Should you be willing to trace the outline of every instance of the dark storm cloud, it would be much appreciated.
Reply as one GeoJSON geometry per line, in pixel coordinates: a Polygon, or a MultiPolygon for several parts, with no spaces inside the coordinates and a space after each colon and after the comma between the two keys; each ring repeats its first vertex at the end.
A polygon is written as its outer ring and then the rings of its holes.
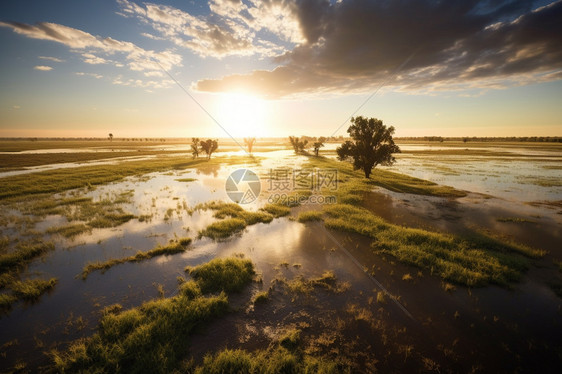
{"type": "Polygon", "coordinates": [[[348,0],[334,4],[323,0],[302,0],[295,2],[294,11],[305,41],[275,60],[281,65],[272,71],[255,71],[247,75],[233,75],[214,80],[201,80],[194,85],[198,90],[215,92],[237,90],[249,90],[271,98],[310,93],[366,91],[390,77],[389,84],[408,90],[433,90],[475,87],[496,87],[508,84],[526,84],[531,82],[560,79],[562,64],[562,0],[536,9],[532,1],[481,1],[459,0],[431,1],[418,0],[386,1],[348,0]],[[391,73],[407,61],[396,77],[391,73]]]}

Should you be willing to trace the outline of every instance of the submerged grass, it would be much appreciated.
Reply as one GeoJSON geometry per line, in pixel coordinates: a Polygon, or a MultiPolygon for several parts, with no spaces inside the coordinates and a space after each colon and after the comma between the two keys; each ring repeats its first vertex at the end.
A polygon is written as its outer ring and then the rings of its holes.
{"type": "Polygon", "coordinates": [[[171,255],[183,252],[188,248],[186,248],[191,242],[191,238],[182,238],[165,246],[160,246],[145,252],[137,252],[135,255],[123,258],[112,259],[102,262],[96,262],[87,264],[83,269],[81,275],[82,279],[86,279],[91,272],[99,270],[103,272],[114,266],[129,262],[139,262],[150,259],[154,257],[165,255],[171,255]]]}
{"type": "MultiPolygon", "coordinates": [[[[117,372],[140,373],[151,372],[164,373],[179,370],[187,360],[189,341],[193,332],[212,319],[224,314],[228,311],[228,299],[224,291],[214,296],[205,295],[204,289],[215,283],[213,279],[227,279],[227,275],[219,275],[213,272],[200,271],[205,267],[199,267],[197,279],[181,284],[179,294],[173,297],[156,299],[136,308],[121,312],[103,314],[97,332],[92,337],[76,341],[64,352],[53,351],[52,356],[55,370],[59,372],[117,372]]],[[[239,290],[252,280],[246,275],[255,271],[251,262],[243,262],[243,266],[225,266],[230,261],[215,259],[204,265],[208,269],[227,272],[231,276],[242,281],[238,284],[239,290]]],[[[234,258],[234,263],[239,264],[240,259],[234,258]]]]}
{"type": "Polygon", "coordinates": [[[358,233],[373,238],[372,247],[374,251],[390,255],[405,263],[429,270],[445,280],[468,286],[482,286],[488,283],[506,285],[519,279],[522,272],[527,269],[529,262],[526,258],[538,258],[543,256],[546,252],[510,243],[503,243],[498,240],[481,235],[462,238],[456,236],[403,227],[390,224],[366,209],[344,204],[325,206],[325,211],[329,218],[325,219],[325,225],[329,228],[358,233]]]}

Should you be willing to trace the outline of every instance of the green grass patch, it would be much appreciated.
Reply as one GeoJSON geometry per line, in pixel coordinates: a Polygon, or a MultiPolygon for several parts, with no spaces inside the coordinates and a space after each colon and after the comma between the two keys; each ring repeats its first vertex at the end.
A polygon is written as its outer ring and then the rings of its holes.
{"type": "Polygon", "coordinates": [[[53,242],[45,242],[40,240],[29,242],[21,242],[17,244],[14,251],[0,255],[0,270],[3,271],[11,269],[20,268],[26,265],[35,258],[55,249],[53,242]]]}
{"type": "Polygon", "coordinates": [[[176,181],[181,182],[188,182],[186,183],[197,181],[197,179],[195,178],[181,178],[179,179],[175,179],[176,181]]]}
{"type": "Polygon", "coordinates": [[[57,282],[57,278],[52,278],[48,280],[35,279],[23,281],[17,281],[13,282],[10,286],[14,296],[15,296],[19,299],[28,300],[35,300],[39,298],[43,293],[51,289],[55,286],[57,282]]]}
{"type": "Polygon", "coordinates": [[[335,274],[331,271],[325,271],[321,276],[313,278],[307,278],[301,275],[299,275],[290,280],[280,279],[279,281],[284,284],[288,292],[294,294],[309,294],[316,288],[322,288],[333,293],[340,293],[349,289],[349,284],[338,282],[335,274]]]}
{"type": "Polygon", "coordinates": [[[212,215],[221,220],[211,224],[204,229],[200,231],[199,236],[201,237],[205,236],[217,240],[225,239],[233,235],[242,231],[246,226],[258,223],[268,223],[272,221],[275,216],[265,211],[261,211],[253,212],[245,210],[237,204],[212,201],[195,207],[195,209],[201,209],[205,210],[210,209],[216,212],[212,215]]]}
{"type": "Polygon", "coordinates": [[[357,204],[361,201],[365,192],[372,190],[373,186],[381,187],[395,192],[442,197],[461,197],[466,196],[466,192],[458,190],[448,186],[442,186],[430,181],[425,180],[394,172],[379,168],[374,168],[370,179],[366,179],[360,171],[354,171],[351,164],[346,162],[342,162],[322,157],[309,157],[305,167],[325,169],[337,169],[339,182],[336,191],[323,191],[324,195],[330,192],[337,194],[339,203],[357,204]]]}
{"type": "Polygon", "coordinates": [[[267,301],[270,297],[270,293],[267,291],[261,291],[263,292],[258,292],[253,298],[253,303],[257,304],[258,303],[262,303],[267,301]]]}
{"type": "Polygon", "coordinates": [[[321,211],[305,211],[299,213],[297,220],[302,223],[306,222],[315,221],[320,221],[322,220],[323,212],[321,211]]]}
{"type": "Polygon", "coordinates": [[[246,226],[246,222],[242,219],[234,218],[226,219],[212,223],[200,232],[200,237],[206,236],[215,240],[225,239],[237,233],[242,231],[246,226]]]}
{"type": "Polygon", "coordinates": [[[272,350],[260,350],[250,353],[241,349],[235,350],[226,349],[215,354],[206,356],[202,365],[196,368],[195,374],[224,374],[228,373],[245,374],[276,373],[305,373],[328,374],[351,373],[350,369],[346,366],[327,359],[318,358],[298,352],[292,352],[282,347],[272,350]]]}
{"type": "Polygon", "coordinates": [[[116,227],[129,221],[135,217],[134,215],[125,213],[107,213],[102,215],[95,218],[88,223],[88,225],[94,228],[107,228],[116,227]]]}
{"type": "Polygon", "coordinates": [[[259,210],[261,210],[270,214],[276,218],[285,216],[289,215],[291,211],[290,208],[282,205],[274,204],[268,204],[266,205],[259,210]]]}
{"type": "Polygon", "coordinates": [[[163,156],[144,160],[118,162],[118,164],[82,166],[73,168],[64,168],[22,175],[18,175],[0,178],[0,200],[10,198],[47,193],[56,193],[74,189],[99,185],[121,180],[129,176],[142,175],[149,173],[174,169],[179,170],[198,166],[203,164],[207,166],[212,165],[244,163],[255,163],[257,158],[251,157],[234,156],[228,157],[216,157],[210,160],[202,158],[196,159],[187,158],[183,156],[163,156]]]}
{"type": "Polygon", "coordinates": [[[0,293],[0,309],[4,309],[3,310],[11,308],[11,307],[18,299],[15,295],[8,293],[0,293]]]}
{"type": "MultiPolygon", "coordinates": [[[[228,298],[224,292],[214,296],[205,295],[203,290],[215,283],[217,278],[224,279],[232,278],[244,281],[238,284],[239,290],[252,280],[245,275],[254,272],[252,263],[244,261],[242,266],[223,266],[232,262],[217,259],[199,267],[197,280],[181,283],[179,295],[167,298],[161,298],[145,303],[139,307],[116,313],[107,313],[102,316],[97,332],[92,337],[76,341],[65,352],[53,351],[52,356],[55,370],[59,372],[116,372],[139,373],[154,372],[163,373],[179,371],[188,358],[190,336],[207,322],[228,312],[228,298]],[[220,271],[224,271],[229,274],[222,275],[200,270],[210,268],[220,271]],[[214,280],[206,279],[207,275],[214,280]]],[[[239,264],[239,259],[235,259],[234,264],[239,264]]]]}
{"type": "Polygon", "coordinates": [[[72,238],[85,232],[91,232],[91,227],[84,224],[71,224],[57,227],[52,227],[47,230],[48,233],[53,234],[58,234],[63,236],[67,238],[72,238]]]}
{"type": "Polygon", "coordinates": [[[527,258],[538,258],[543,256],[546,252],[511,243],[506,243],[477,233],[471,237],[461,237],[392,225],[365,209],[345,204],[324,206],[325,211],[329,218],[325,219],[325,224],[328,228],[358,233],[373,239],[372,247],[375,252],[390,255],[405,263],[429,270],[433,274],[437,275],[445,280],[468,286],[482,286],[488,283],[506,285],[519,279],[523,271],[527,269],[529,262],[527,258]]]}
{"type": "Polygon", "coordinates": [[[253,263],[249,260],[235,257],[223,259],[218,258],[199,266],[185,268],[189,273],[198,283],[203,293],[209,293],[222,291],[229,292],[239,292],[248,283],[252,280],[255,274],[253,263]]]}
{"type": "Polygon", "coordinates": [[[111,259],[103,262],[96,262],[87,264],[83,269],[81,275],[82,279],[86,279],[90,273],[98,270],[103,272],[117,265],[129,262],[139,262],[150,259],[154,257],[165,255],[171,255],[183,252],[188,248],[186,248],[191,242],[191,238],[182,238],[177,241],[169,244],[166,246],[160,246],[145,252],[137,252],[135,255],[127,257],[115,259],[111,259]]]}

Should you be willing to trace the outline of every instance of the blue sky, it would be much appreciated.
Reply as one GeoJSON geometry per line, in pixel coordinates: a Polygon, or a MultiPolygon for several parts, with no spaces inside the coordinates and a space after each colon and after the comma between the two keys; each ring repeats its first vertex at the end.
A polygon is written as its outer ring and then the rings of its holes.
{"type": "Polygon", "coordinates": [[[353,114],[379,118],[396,127],[398,136],[493,136],[562,135],[562,3],[545,1],[424,1],[235,0],[140,2],[125,0],[77,1],[36,1],[1,2],[0,7],[0,41],[3,52],[0,58],[0,136],[104,137],[110,131],[117,137],[152,137],[227,136],[214,120],[234,136],[343,135],[347,126],[340,126],[353,114]],[[173,80],[177,80],[215,119],[211,119],[173,80]]]}

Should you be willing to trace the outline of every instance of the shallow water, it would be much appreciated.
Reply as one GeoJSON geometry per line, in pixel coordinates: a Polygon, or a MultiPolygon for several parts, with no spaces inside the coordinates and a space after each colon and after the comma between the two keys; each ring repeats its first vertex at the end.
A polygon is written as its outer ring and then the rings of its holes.
{"type": "MultiPolygon", "coordinates": [[[[0,357],[0,366],[7,367],[24,358],[32,369],[46,363],[48,359],[40,353],[56,347],[64,349],[65,344],[79,337],[91,335],[104,307],[118,302],[128,309],[158,296],[157,285],[163,285],[167,297],[177,290],[177,276],[186,276],[183,268],[205,262],[215,257],[241,253],[252,260],[263,277],[263,288],[279,276],[290,278],[302,274],[308,277],[318,276],[325,270],[333,270],[340,281],[350,283],[351,289],[342,295],[321,295],[311,304],[294,304],[281,293],[275,293],[271,303],[260,310],[236,313],[211,325],[209,334],[196,337],[192,354],[203,353],[220,345],[237,342],[248,348],[256,348],[268,341],[272,327],[298,320],[299,313],[307,311],[313,335],[337,329],[334,323],[352,303],[375,312],[389,324],[389,332],[407,327],[411,334],[397,339],[404,344],[415,342],[416,348],[430,355],[439,355],[438,345],[466,335],[454,350],[466,353],[459,364],[461,371],[469,371],[468,363],[473,357],[494,368],[494,355],[512,357],[490,343],[501,338],[516,354],[525,355],[522,346],[529,340],[555,347],[560,346],[559,338],[551,333],[560,327],[560,299],[543,283],[527,277],[513,290],[491,287],[466,293],[466,288],[450,294],[441,289],[439,280],[427,274],[410,284],[401,280],[402,274],[416,270],[381,258],[370,251],[369,241],[358,236],[334,232],[329,234],[316,224],[303,224],[282,217],[270,223],[248,226],[243,233],[223,242],[215,242],[207,238],[196,240],[185,253],[154,258],[143,262],[118,265],[105,272],[92,272],[85,281],[78,276],[88,262],[124,257],[162,245],[177,237],[197,237],[197,233],[215,220],[211,211],[191,211],[198,204],[215,200],[228,201],[224,183],[231,172],[245,166],[262,175],[275,168],[299,168],[307,159],[284,150],[255,154],[263,158],[259,165],[206,165],[181,171],[151,173],[102,186],[83,194],[97,200],[132,190],[130,201],[121,205],[124,211],[150,217],[144,223],[134,219],[116,228],[97,229],[69,240],[55,236],[57,249],[29,267],[28,274],[59,278],[58,285],[35,304],[17,304],[10,313],[0,318],[0,345],[17,338],[18,344],[6,350],[6,358],[0,357]],[[378,307],[368,302],[378,288],[340,247],[345,247],[363,267],[374,270],[374,275],[414,316],[414,323],[393,303],[378,307]],[[78,329],[76,319],[83,317],[85,327],[78,329]],[[495,316],[500,316],[501,324],[491,323],[495,316]],[[195,178],[190,182],[179,182],[180,178],[195,178]],[[460,319],[452,316],[457,310],[461,315],[460,319]],[[482,344],[488,351],[477,351],[482,344]]],[[[407,156],[399,160],[393,170],[459,188],[496,196],[492,199],[475,193],[456,200],[401,194],[378,189],[367,199],[369,208],[392,223],[460,234],[485,228],[528,244],[550,250],[553,257],[562,260],[558,244],[562,238],[562,217],[556,207],[527,205],[526,201],[562,200],[561,187],[543,187],[518,182],[520,176],[558,177],[559,170],[537,168],[537,160],[523,161],[457,159],[421,158],[407,156]],[[517,224],[497,222],[497,218],[511,216],[530,218],[534,223],[517,224]],[[444,173],[445,165],[455,172],[444,173]]],[[[41,231],[66,222],[62,216],[51,216],[34,227],[41,231]]],[[[267,181],[262,177],[262,197],[244,209],[255,210],[267,203],[267,181]]],[[[364,328],[356,326],[337,331],[350,340],[365,333],[364,328]]],[[[542,349],[532,357],[532,363],[540,363],[539,359],[552,360],[553,351],[542,349]]],[[[374,343],[366,351],[363,365],[385,345],[374,343]]],[[[387,364],[404,365],[401,357],[393,357],[387,364]]],[[[358,341],[370,346],[373,335],[367,335],[358,341]]],[[[259,286],[254,285],[249,292],[254,292],[259,286]]]]}

